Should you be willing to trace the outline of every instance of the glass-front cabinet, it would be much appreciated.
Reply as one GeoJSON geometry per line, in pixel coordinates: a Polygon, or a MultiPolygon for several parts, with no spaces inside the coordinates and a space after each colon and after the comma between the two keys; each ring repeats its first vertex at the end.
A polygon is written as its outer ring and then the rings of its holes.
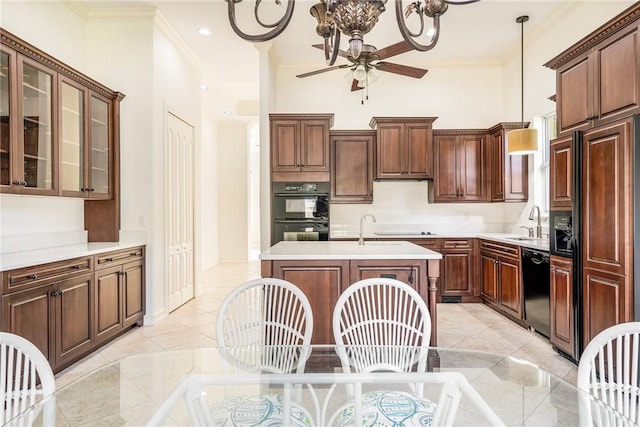
{"type": "Polygon", "coordinates": [[[110,139],[109,102],[95,94],[91,95],[90,110],[90,131],[91,151],[90,156],[91,164],[89,176],[91,184],[91,189],[92,197],[99,197],[111,194],[111,186],[112,160],[110,139]]]}
{"type": "Polygon", "coordinates": [[[10,90],[12,70],[15,68],[15,56],[4,51],[0,51],[0,187],[7,187],[11,185],[11,161],[12,147],[10,142],[12,135],[12,127],[10,119],[12,111],[10,99],[10,90]]]}

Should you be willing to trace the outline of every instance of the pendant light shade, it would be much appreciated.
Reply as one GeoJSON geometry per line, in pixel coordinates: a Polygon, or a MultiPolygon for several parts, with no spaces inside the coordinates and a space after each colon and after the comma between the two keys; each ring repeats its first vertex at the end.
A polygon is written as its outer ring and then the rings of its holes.
{"type": "Polygon", "coordinates": [[[525,128],[524,123],[524,37],[523,33],[524,29],[524,22],[528,21],[529,17],[525,15],[517,18],[516,22],[521,24],[521,121],[522,125],[521,129],[513,130],[507,133],[508,154],[513,155],[524,155],[537,152],[538,148],[538,141],[537,130],[525,128]]]}
{"type": "Polygon", "coordinates": [[[507,136],[508,140],[508,153],[512,155],[519,155],[535,153],[538,147],[537,129],[532,129],[524,128],[510,131],[507,136]]]}

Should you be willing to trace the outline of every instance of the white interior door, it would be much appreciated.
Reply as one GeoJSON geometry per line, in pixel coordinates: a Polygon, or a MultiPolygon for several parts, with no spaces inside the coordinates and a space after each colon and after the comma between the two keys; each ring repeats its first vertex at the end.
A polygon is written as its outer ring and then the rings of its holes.
{"type": "Polygon", "coordinates": [[[194,162],[194,127],[172,114],[168,112],[167,135],[167,145],[166,190],[165,199],[167,203],[165,222],[167,249],[167,282],[169,311],[172,311],[194,297],[194,229],[194,184],[193,180],[194,162]]]}

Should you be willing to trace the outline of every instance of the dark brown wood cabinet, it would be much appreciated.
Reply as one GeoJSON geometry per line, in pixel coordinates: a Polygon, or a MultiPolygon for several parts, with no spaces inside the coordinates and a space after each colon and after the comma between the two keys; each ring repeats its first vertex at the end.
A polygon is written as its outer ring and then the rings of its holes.
{"type": "Polygon", "coordinates": [[[0,60],[4,71],[0,75],[0,84],[7,89],[7,96],[2,98],[0,125],[0,192],[8,193],[76,197],[84,198],[85,224],[89,242],[118,241],[120,228],[119,123],[120,101],[124,98],[124,94],[111,90],[3,29],[0,35],[0,60]]]}
{"type": "Polygon", "coordinates": [[[432,124],[436,117],[373,117],[370,123],[370,127],[376,130],[376,179],[433,179],[433,137],[432,124]]]}
{"type": "MultiPolygon", "coordinates": [[[[511,155],[507,154],[508,134],[510,130],[522,128],[522,122],[510,122],[508,123],[499,123],[488,130],[488,147],[487,174],[490,187],[489,191],[490,201],[495,202],[507,201],[522,202],[528,200],[528,163],[529,159],[528,155],[511,155]]],[[[528,126],[527,122],[524,126],[528,126]]]]}
{"type": "Polygon", "coordinates": [[[373,203],[373,189],[375,158],[375,131],[357,130],[359,131],[331,131],[330,136],[330,154],[331,158],[330,169],[330,202],[335,203],[373,203]]]}
{"type": "Polygon", "coordinates": [[[633,198],[634,181],[632,141],[633,141],[634,118],[629,118],[594,128],[584,132],[582,140],[582,179],[584,186],[582,193],[582,267],[583,319],[584,343],[588,343],[600,331],[614,324],[633,320],[633,249],[632,245],[634,233],[633,227],[634,209],[632,204],[633,198]]]}
{"type": "Polygon", "coordinates": [[[550,210],[554,211],[571,210],[573,206],[573,181],[574,175],[573,166],[574,156],[571,136],[566,136],[550,141],[549,169],[549,178],[550,210]]]}
{"type": "Polygon", "coordinates": [[[2,330],[23,336],[35,344],[47,358],[54,371],[58,372],[124,331],[133,324],[142,325],[145,310],[144,261],[144,246],[130,249],[16,269],[2,272],[2,289],[0,323],[2,330]]]}
{"type": "Polygon", "coordinates": [[[523,301],[521,281],[521,269],[520,250],[519,246],[509,245],[487,240],[480,240],[480,295],[484,302],[516,321],[523,321],[523,301]]]}
{"type": "Polygon", "coordinates": [[[95,335],[97,344],[103,342],[118,334],[123,330],[134,324],[142,325],[145,310],[144,279],[144,254],[142,246],[128,250],[104,254],[96,257],[95,326],[95,335]]]}
{"type": "Polygon", "coordinates": [[[573,298],[574,298],[573,287],[573,264],[572,259],[550,255],[550,340],[551,344],[575,359],[576,356],[574,346],[574,324],[575,320],[573,298]]]}
{"type": "Polygon", "coordinates": [[[350,263],[350,277],[351,283],[365,279],[381,277],[396,279],[412,286],[416,291],[420,292],[424,279],[427,275],[426,268],[426,261],[414,260],[352,260],[350,263]]]}
{"type": "Polygon", "coordinates": [[[486,144],[487,136],[486,131],[476,130],[435,130],[434,135],[434,184],[429,188],[430,200],[434,202],[465,202],[472,201],[477,202],[488,201],[488,192],[486,166],[487,156],[486,144]]]}
{"type": "Polygon", "coordinates": [[[270,132],[271,176],[272,181],[305,181],[326,182],[330,180],[329,132],[333,122],[333,114],[270,114],[270,132]]]}
{"type": "Polygon", "coordinates": [[[440,239],[441,243],[439,251],[442,255],[438,292],[441,301],[446,301],[448,297],[459,298],[460,302],[479,302],[477,289],[476,268],[476,239],[468,239],[440,239]]]}
{"type": "Polygon", "coordinates": [[[312,344],[328,344],[334,342],[332,327],[332,311],[342,290],[350,284],[349,271],[349,260],[339,260],[307,261],[298,260],[294,261],[275,261],[262,263],[262,277],[272,277],[286,280],[298,286],[309,300],[314,316],[314,322],[312,338],[312,344]],[[265,264],[269,264],[269,273],[265,269],[265,264]]]}
{"type": "Polygon", "coordinates": [[[602,26],[545,64],[549,68],[556,70],[556,93],[558,132],[562,135],[572,131],[585,129],[619,119],[640,112],[640,43],[638,31],[639,6],[637,3],[602,26]]]}

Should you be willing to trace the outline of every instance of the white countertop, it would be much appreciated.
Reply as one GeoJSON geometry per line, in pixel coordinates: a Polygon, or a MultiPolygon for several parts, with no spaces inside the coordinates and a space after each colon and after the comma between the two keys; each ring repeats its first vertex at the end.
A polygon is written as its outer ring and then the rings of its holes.
{"type": "MultiPolygon", "coordinates": [[[[493,240],[509,244],[545,251],[549,251],[549,239],[544,239],[520,240],[521,239],[528,239],[527,236],[511,233],[495,233],[481,232],[453,233],[449,232],[432,234],[431,232],[411,231],[405,232],[401,231],[383,232],[369,232],[364,234],[365,241],[372,239],[401,240],[429,239],[434,238],[456,239],[469,238],[479,238],[493,240]]],[[[332,233],[330,239],[358,239],[357,235],[346,233],[332,233]]]]}
{"type": "Polygon", "coordinates": [[[132,242],[111,242],[89,243],[81,243],[63,246],[58,246],[46,248],[4,253],[0,253],[0,271],[4,271],[64,260],[92,255],[144,245],[144,242],[130,241],[132,242]]]}
{"type": "Polygon", "coordinates": [[[260,260],[310,260],[327,259],[340,260],[363,259],[442,259],[442,254],[406,241],[400,240],[396,241],[368,241],[363,245],[358,245],[358,241],[281,241],[260,254],[260,260]]]}

